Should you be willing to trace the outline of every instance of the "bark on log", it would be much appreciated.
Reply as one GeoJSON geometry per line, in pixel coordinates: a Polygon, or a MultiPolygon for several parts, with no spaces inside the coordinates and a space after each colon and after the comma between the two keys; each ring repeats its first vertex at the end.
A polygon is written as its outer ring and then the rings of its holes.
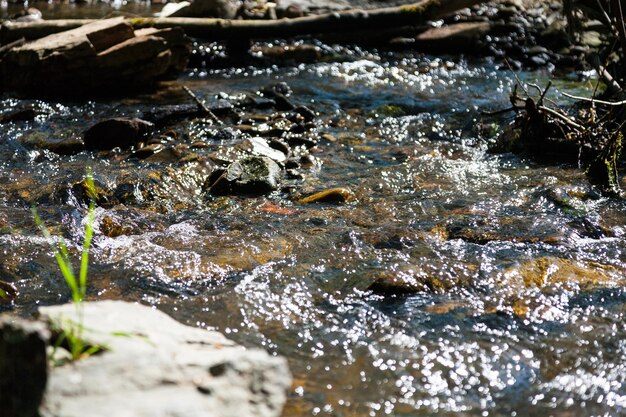
{"type": "Polygon", "coordinates": [[[116,90],[154,85],[159,80],[175,77],[185,68],[191,47],[189,40],[180,28],[162,29],[145,29],[134,31],[128,21],[121,17],[97,21],[66,32],[50,35],[11,49],[0,60],[0,89],[26,93],[65,95],[110,93],[116,90]]]}
{"type": "MultiPolygon", "coordinates": [[[[180,27],[190,36],[211,40],[241,40],[289,37],[302,35],[349,32],[366,28],[371,31],[397,27],[419,25],[431,20],[436,20],[460,9],[482,3],[487,0],[423,0],[416,3],[402,6],[365,10],[358,9],[300,18],[273,20],[230,20],[210,18],[137,18],[129,20],[135,28],[155,27],[160,28],[180,27]]],[[[37,22],[4,22],[0,30],[0,42],[4,44],[20,38],[32,39],[78,27],[92,20],[50,20],[37,22]]]]}

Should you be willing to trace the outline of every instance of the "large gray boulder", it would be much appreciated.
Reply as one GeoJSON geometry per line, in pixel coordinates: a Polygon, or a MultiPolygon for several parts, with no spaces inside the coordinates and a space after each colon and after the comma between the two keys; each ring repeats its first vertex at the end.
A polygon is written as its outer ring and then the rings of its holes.
{"type": "MultiPolygon", "coordinates": [[[[268,417],[280,415],[290,383],[290,376],[285,359],[272,356],[261,350],[244,348],[227,339],[220,333],[182,325],[163,313],[149,307],[117,301],[85,303],[84,314],[85,337],[90,343],[107,346],[105,351],[85,359],[52,369],[50,373],[45,399],[40,411],[42,417],[160,417],[268,417]]],[[[76,311],[73,305],[40,308],[43,318],[53,322],[76,319],[76,311]]]]}

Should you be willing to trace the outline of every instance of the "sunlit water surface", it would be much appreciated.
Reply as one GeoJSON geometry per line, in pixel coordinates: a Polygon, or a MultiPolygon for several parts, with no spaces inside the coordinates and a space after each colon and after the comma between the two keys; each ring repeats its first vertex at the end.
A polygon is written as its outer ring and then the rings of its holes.
{"type": "MultiPolygon", "coordinates": [[[[309,169],[294,186],[301,194],[338,186],[353,189],[357,200],[347,204],[294,204],[292,194],[278,192],[264,197],[214,197],[203,195],[193,174],[184,177],[185,163],[154,163],[83,152],[70,157],[25,146],[24,138],[38,131],[59,138],[75,137],[98,120],[115,115],[134,116],[155,105],[185,99],[165,93],[125,100],[71,103],[28,101],[43,113],[34,121],[0,125],[0,278],[15,283],[21,293],[13,306],[2,307],[28,316],[39,305],[66,302],[69,297],[46,242],[37,232],[29,209],[32,201],[53,231],[64,235],[77,254],[82,240],[85,208],[57,190],[84,177],[85,166],[92,166],[97,180],[111,186],[124,177],[145,178],[160,174],[162,195],[160,203],[97,208],[89,293],[91,299],[123,299],[154,305],[187,324],[219,330],[246,347],[258,347],[287,358],[295,380],[283,416],[488,416],[614,416],[626,414],[626,295],[624,291],[626,206],[623,201],[601,197],[576,166],[543,165],[511,154],[489,155],[484,144],[499,129],[480,116],[479,110],[506,107],[513,77],[485,61],[470,63],[412,55],[373,55],[356,50],[352,60],[287,68],[194,70],[182,80],[205,100],[219,93],[253,92],[263,85],[283,80],[293,88],[292,99],[319,112],[319,133],[333,133],[337,142],[320,141],[315,154],[322,167],[309,169]],[[412,282],[414,293],[402,295],[376,295],[367,288],[380,278],[412,282]],[[106,218],[127,226],[128,231],[114,238],[100,232],[106,218]],[[385,104],[402,109],[391,117],[380,114],[385,104]]],[[[173,127],[182,142],[206,139],[214,150],[229,143],[209,138],[205,123],[186,120],[173,127]]],[[[558,91],[585,88],[587,81],[556,80],[552,98],[558,91]]],[[[25,102],[5,97],[0,103],[0,110],[10,111],[25,102]]],[[[526,74],[524,79],[545,81],[545,74],[526,74]]]]}

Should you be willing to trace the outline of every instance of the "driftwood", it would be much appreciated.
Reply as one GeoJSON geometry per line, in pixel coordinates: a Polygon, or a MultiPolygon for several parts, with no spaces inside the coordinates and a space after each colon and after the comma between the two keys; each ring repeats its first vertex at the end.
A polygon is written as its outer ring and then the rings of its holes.
{"type": "MultiPolygon", "coordinates": [[[[181,27],[188,36],[211,40],[241,40],[290,37],[294,36],[361,31],[373,32],[403,26],[413,26],[441,18],[457,10],[485,2],[487,0],[423,0],[413,4],[401,6],[368,10],[359,9],[290,19],[270,20],[231,20],[210,18],[137,18],[129,20],[135,29],[148,27],[161,28],[181,27]]],[[[93,21],[91,20],[50,20],[34,22],[5,22],[0,29],[0,43],[4,44],[20,38],[33,39],[74,28],[93,21]]]]}
{"type": "Polygon", "coordinates": [[[122,17],[97,21],[66,32],[51,35],[10,49],[0,60],[0,82],[5,90],[28,92],[78,95],[82,89],[87,94],[114,89],[149,85],[159,80],[175,76],[184,69],[190,50],[189,40],[180,29],[161,29],[150,28],[134,30],[128,22],[122,17]]]}

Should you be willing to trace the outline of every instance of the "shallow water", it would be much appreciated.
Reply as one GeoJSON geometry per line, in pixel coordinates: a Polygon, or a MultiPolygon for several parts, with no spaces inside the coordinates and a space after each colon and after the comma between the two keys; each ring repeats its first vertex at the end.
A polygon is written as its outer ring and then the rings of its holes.
{"type": "MultiPolygon", "coordinates": [[[[38,305],[66,302],[69,296],[46,243],[37,232],[29,210],[32,201],[53,231],[63,234],[78,254],[86,210],[67,186],[83,179],[86,166],[92,166],[97,180],[105,186],[154,178],[154,200],[101,207],[96,212],[96,235],[91,260],[89,297],[133,300],[157,306],[185,323],[219,330],[240,343],[287,357],[295,379],[283,416],[445,415],[464,416],[565,416],[620,415],[626,412],[626,294],[624,290],[626,204],[597,194],[577,167],[547,165],[509,154],[488,154],[485,144],[500,128],[485,118],[480,133],[480,109],[506,107],[513,80],[488,61],[467,62],[406,54],[386,55],[354,49],[349,60],[285,68],[194,70],[162,93],[119,100],[67,103],[27,101],[43,113],[34,121],[0,125],[0,279],[14,282],[21,292],[14,305],[1,308],[29,315],[38,305]],[[125,153],[60,155],[34,147],[37,131],[60,140],[75,137],[98,120],[117,115],[135,116],[157,105],[186,100],[177,85],[185,83],[202,99],[212,100],[219,91],[234,96],[282,80],[293,88],[292,100],[318,111],[317,132],[334,134],[336,142],[320,141],[313,154],[322,164],[305,170],[303,179],[293,181],[291,190],[261,197],[211,197],[201,192],[206,173],[198,162],[130,160],[125,153]],[[357,200],[346,204],[296,204],[297,195],[338,186],[352,189],[357,200]],[[396,279],[412,290],[402,295],[376,294],[368,289],[373,282],[396,279]],[[117,224],[120,233],[102,232],[117,224]]],[[[184,121],[172,126],[181,144],[206,139],[210,147],[194,151],[200,154],[223,150],[242,138],[216,138],[209,121],[184,121]]],[[[561,90],[579,92],[591,82],[556,80],[552,98],[561,90]]],[[[0,102],[0,112],[18,108],[26,102],[6,97],[0,102]]],[[[524,73],[523,79],[546,81],[546,74],[524,73]]]]}

